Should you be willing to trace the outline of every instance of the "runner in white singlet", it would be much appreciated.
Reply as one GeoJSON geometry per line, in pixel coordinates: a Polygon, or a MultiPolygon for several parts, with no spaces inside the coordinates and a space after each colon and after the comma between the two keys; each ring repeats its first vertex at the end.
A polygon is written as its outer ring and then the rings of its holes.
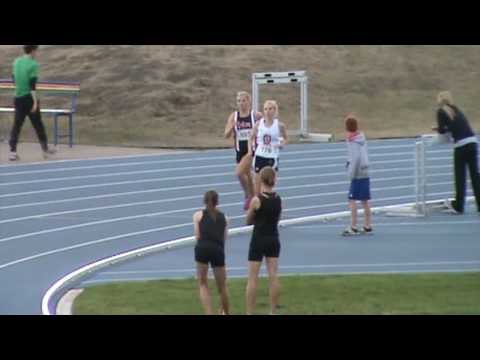
{"type": "Polygon", "coordinates": [[[257,122],[250,138],[249,151],[253,146],[255,149],[255,154],[254,167],[256,176],[255,177],[255,193],[257,196],[260,192],[260,180],[258,175],[263,168],[269,166],[273,168],[277,173],[279,169],[279,155],[280,151],[288,142],[287,130],[285,125],[278,120],[278,106],[275,100],[269,100],[265,102],[264,109],[264,118],[257,122]]]}

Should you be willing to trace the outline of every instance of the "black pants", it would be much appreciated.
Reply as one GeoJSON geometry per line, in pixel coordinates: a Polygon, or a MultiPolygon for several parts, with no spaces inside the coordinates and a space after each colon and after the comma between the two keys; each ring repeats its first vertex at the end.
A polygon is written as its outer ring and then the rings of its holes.
{"type": "Polygon", "coordinates": [[[471,143],[455,149],[454,154],[455,182],[456,194],[456,198],[452,203],[453,208],[463,214],[466,194],[466,170],[468,165],[473,190],[476,200],[478,212],[480,209],[480,177],[478,165],[478,145],[475,143],[471,143]]]}
{"type": "Polygon", "coordinates": [[[48,148],[47,135],[41,118],[40,105],[38,102],[38,107],[35,113],[31,113],[33,106],[33,98],[30,94],[23,97],[15,98],[14,102],[15,112],[15,117],[13,126],[10,137],[10,149],[12,152],[16,152],[19,135],[23,125],[27,116],[30,118],[31,123],[35,130],[41,146],[45,152],[48,148]]]}

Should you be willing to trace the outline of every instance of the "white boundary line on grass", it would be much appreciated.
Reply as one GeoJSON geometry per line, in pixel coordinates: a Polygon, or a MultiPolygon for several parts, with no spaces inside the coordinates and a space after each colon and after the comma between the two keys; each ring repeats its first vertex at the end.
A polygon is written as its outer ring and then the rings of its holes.
{"type": "MultiPolygon", "coordinates": [[[[57,281],[47,290],[42,299],[41,306],[43,315],[55,315],[50,310],[50,302],[55,295],[68,284],[77,280],[95,271],[136,257],[146,256],[145,255],[189,246],[195,244],[195,238],[191,236],[141,248],[123,253],[97,261],[82,267],[68,274],[57,281]]],[[[311,216],[292,219],[283,220],[278,224],[281,227],[316,221],[326,221],[343,217],[350,216],[350,211],[342,211],[328,214],[311,216]]],[[[376,213],[393,209],[404,207],[412,207],[416,203],[407,203],[405,204],[393,205],[374,208],[371,211],[376,213]]],[[[229,230],[229,236],[251,233],[253,226],[245,226],[229,230]]],[[[429,204],[439,203],[440,201],[436,200],[427,202],[429,204]]],[[[358,213],[363,214],[362,209],[358,213]]]]}

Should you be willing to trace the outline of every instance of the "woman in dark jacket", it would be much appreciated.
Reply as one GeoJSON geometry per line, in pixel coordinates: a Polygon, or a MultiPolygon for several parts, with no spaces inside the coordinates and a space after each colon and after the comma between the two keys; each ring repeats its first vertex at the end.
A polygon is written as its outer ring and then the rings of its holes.
{"type": "Polygon", "coordinates": [[[480,213],[480,178],[478,166],[478,141],[466,117],[454,103],[450,92],[445,91],[438,94],[437,100],[439,107],[437,113],[438,133],[443,134],[450,133],[454,141],[454,159],[456,196],[455,200],[446,202],[447,207],[457,214],[463,214],[464,210],[466,191],[466,169],[469,168],[472,186],[476,200],[477,205],[477,209],[480,213]]]}

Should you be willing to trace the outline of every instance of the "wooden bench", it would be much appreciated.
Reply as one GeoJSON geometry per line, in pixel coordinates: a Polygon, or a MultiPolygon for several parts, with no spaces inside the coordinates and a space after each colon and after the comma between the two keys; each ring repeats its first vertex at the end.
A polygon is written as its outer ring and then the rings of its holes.
{"type": "MultiPolygon", "coordinates": [[[[70,96],[71,100],[71,107],[66,109],[49,108],[41,109],[41,114],[53,115],[54,125],[54,144],[58,146],[59,138],[68,137],[69,141],[69,146],[73,148],[74,138],[74,118],[76,111],[77,101],[80,91],[80,82],[47,81],[37,82],[36,89],[37,93],[56,96],[70,96]],[[59,124],[58,122],[60,117],[64,117],[68,119],[68,134],[59,134],[59,124]]],[[[9,92],[13,95],[15,88],[15,84],[12,79],[0,79],[0,92],[9,92]]],[[[0,113],[14,113],[14,107],[0,107],[0,113]]]]}

